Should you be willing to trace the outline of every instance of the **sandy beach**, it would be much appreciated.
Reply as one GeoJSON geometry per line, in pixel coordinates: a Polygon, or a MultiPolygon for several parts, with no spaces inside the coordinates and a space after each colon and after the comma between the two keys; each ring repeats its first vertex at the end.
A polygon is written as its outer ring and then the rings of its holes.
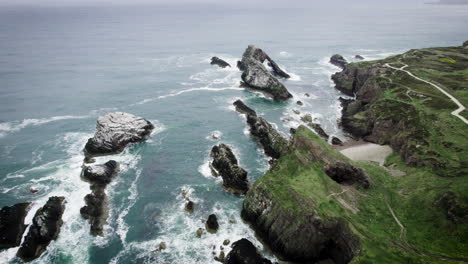
{"type": "Polygon", "coordinates": [[[357,160],[370,161],[378,162],[382,167],[385,160],[388,155],[389,155],[393,152],[391,148],[387,145],[380,145],[372,143],[361,141],[352,141],[339,148],[339,151],[344,155],[353,160],[357,160]]]}

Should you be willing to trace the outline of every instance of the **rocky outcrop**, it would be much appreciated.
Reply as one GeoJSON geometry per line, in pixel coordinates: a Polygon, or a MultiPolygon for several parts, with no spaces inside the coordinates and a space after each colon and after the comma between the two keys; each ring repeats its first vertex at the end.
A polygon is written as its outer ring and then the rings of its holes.
{"type": "Polygon", "coordinates": [[[91,234],[95,236],[99,235],[103,236],[103,228],[106,223],[108,215],[108,199],[105,190],[106,186],[110,183],[114,176],[118,173],[119,165],[116,161],[112,160],[104,164],[89,166],[85,166],[83,169],[83,178],[91,183],[91,193],[85,196],[85,206],[80,209],[81,216],[88,220],[91,226],[90,228],[91,234]]]}
{"type": "Polygon", "coordinates": [[[348,63],[345,58],[342,55],[336,54],[330,58],[330,63],[343,69],[344,68],[348,65],[348,63]]]}
{"type": "Polygon", "coordinates": [[[364,60],[365,58],[363,56],[359,55],[355,55],[355,59],[360,60],[364,60]]]}
{"type": "Polygon", "coordinates": [[[309,122],[308,125],[310,127],[320,136],[326,140],[330,139],[329,138],[329,135],[324,131],[320,124],[312,122],[309,122]]]}
{"type": "Polygon", "coordinates": [[[245,105],[242,101],[238,100],[240,103],[236,104],[236,110],[243,114],[247,114],[247,122],[250,128],[250,133],[264,149],[265,154],[275,159],[279,158],[280,156],[288,151],[288,141],[277,131],[264,119],[256,115],[255,111],[251,109],[245,105]],[[238,108],[237,105],[242,105],[246,107],[238,108]],[[247,111],[244,109],[248,109],[247,111]]]}
{"type": "Polygon", "coordinates": [[[211,63],[209,64],[214,65],[216,65],[222,68],[231,67],[231,65],[225,61],[215,56],[211,58],[211,63]]]}
{"type": "Polygon", "coordinates": [[[231,149],[226,144],[220,144],[213,147],[210,154],[213,159],[211,165],[217,172],[215,176],[221,176],[223,180],[223,186],[228,190],[235,193],[241,194],[245,194],[249,188],[248,184],[247,173],[244,169],[238,166],[238,162],[234,154],[231,149]]]}
{"type": "Polygon", "coordinates": [[[23,234],[27,225],[24,224],[24,220],[27,214],[30,203],[19,203],[12,206],[7,206],[3,207],[0,211],[0,249],[4,249],[9,248],[16,247],[20,245],[23,234]]]}
{"type": "Polygon", "coordinates": [[[235,107],[236,111],[237,111],[242,114],[257,116],[256,112],[246,105],[240,100],[236,100],[233,104],[235,107]]]}
{"type": "Polygon", "coordinates": [[[217,218],[215,214],[210,214],[208,218],[205,225],[208,232],[212,233],[216,233],[219,228],[219,224],[217,218]]]}
{"type": "Polygon", "coordinates": [[[289,75],[279,68],[279,66],[262,50],[250,44],[243,55],[242,60],[238,65],[239,69],[243,72],[241,77],[243,82],[243,86],[262,92],[271,97],[276,101],[284,101],[292,97],[292,96],[283,84],[276,79],[274,75],[285,78],[289,78],[289,75]],[[263,64],[267,59],[269,66],[273,69],[271,74],[263,64]]]}
{"type": "Polygon", "coordinates": [[[65,197],[58,197],[54,196],[49,198],[46,204],[36,212],[30,229],[16,255],[25,261],[30,261],[36,259],[44,252],[51,241],[57,239],[62,225],[62,217],[65,207],[65,197]]]}
{"type": "Polygon", "coordinates": [[[339,162],[335,162],[327,164],[324,169],[325,173],[332,179],[338,183],[343,184],[351,185],[355,184],[365,189],[369,188],[370,184],[369,183],[369,179],[365,172],[361,168],[357,168],[348,163],[337,161],[339,162]]]}
{"type": "Polygon", "coordinates": [[[455,223],[468,223],[468,204],[461,199],[453,192],[449,191],[444,193],[440,195],[436,201],[435,205],[442,209],[447,218],[451,221],[455,223]]]}
{"type": "Polygon", "coordinates": [[[237,241],[232,244],[232,249],[226,257],[223,264],[271,264],[272,262],[262,256],[258,252],[256,247],[247,239],[243,238],[243,239],[237,241]]]}
{"type": "Polygon", "coordinates": [[[332,137],[331,143],[334,145],[343,145],[343,143],[340,139],[336,137],[332,137]]]}
{"type": "Polygon", "coordinates": [[[256,184],[248,193],[243,205],[243,209],[241,215],[245,220],[252,224],[255,230],[266,242],[270,248],[286,260],[291,261],[307,263],[312,263],[324,259],[332,259],[335,263],[340,264],[349,263],[360,251],[360,243],[358,238],[351,232],[346,224],[341,220],[333,218],[324,218],[319,216],[316,212],[316,206],[309,200],[304,199],[291,188],[288,191],[288,204],[294,204],[295,207],[284,206],[281,201],[273,198],[271,190],[263,184],[256,184]]]}
{"type": "Polygon", "coordinates": [[[112,154],[122,152],[128,144],[142,141],[146,139],[155,127],[147,120],[128,113],[118,112],[114,112],[98,118],[96,128],[97,130],[93,138],[90,138],[87,143],[84,150],[87,157],[112,154]]]}

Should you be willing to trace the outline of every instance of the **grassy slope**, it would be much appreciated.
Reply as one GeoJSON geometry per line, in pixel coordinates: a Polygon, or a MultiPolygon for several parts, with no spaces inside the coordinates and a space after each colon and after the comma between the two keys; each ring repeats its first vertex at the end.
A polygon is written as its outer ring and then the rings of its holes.
{"type": "MultiPolygon", "coordinates": [[[[255,183],[266,186],[271,195],[285,207],[299,210],[289,194],[292,190],[313,203],[321,216],[336,216],[346,219],[352,229],[361,239],[363,250],[361,255],[353,260],[353,263],[452,263],[436,257],[423,256],[427,254],[468,259],[468,223],[454,223],[447,219],[442,209],[435,204],[438,196],[447,191],[452,191],[468,202],[468,182],[465,177],[440,177],[440,170],[436,173],[428,168],[408,168],[396,153],[387,158],[386,164],[406,172],[406,176],[396,177],[392,176],[384,169],[373,164],[365,162],[350,162],[365,169],[371,180],[371,189],[364,190],[340,186],[323,173],[320,162],[307,162],[308,149],[296,149],[279,160],[277,166],[269,171],[255,183]],[[389,205],[406,230],[404,234],[389,210],[389,205]]],[[[467,126],[449,114],[456,107],[435,89],[409,77],[405,73],[395,72],[387,76],[381,76],[386,81],[392,80],[384,94],[384,99],[396,104],[403,103],[411,103],[425,117],[423,125],[429,132],[427,137],[430,151],[425,154],[439,156],[450,162],[449,167],[443,170],[449,175],[453,166],[463,166],[463,162],[468,160],[467,151],[467,126]],[[456,152],[455,148],[442,146],[441,142],[450,142],[461,151],[456,152]],[[416,93],[425,95],[425,97],[416,96],[416,93]]],[[[467,89],[467,79],[468,51],[462,53],[459,48],[441,48],[409,51],[407,54],[383,60],[397,66],[400,61],[410,66],[406,69],[418,76],[441,84],[464,104],[468,106],[467,89]]],[[[320,146],[326,154],[344,160],[348,160],[308,129],[300,128],[294,137],[304,137],[320,146]]],[[[375,62],[362,62],[360,66],[365,67],[375,62]]]]}

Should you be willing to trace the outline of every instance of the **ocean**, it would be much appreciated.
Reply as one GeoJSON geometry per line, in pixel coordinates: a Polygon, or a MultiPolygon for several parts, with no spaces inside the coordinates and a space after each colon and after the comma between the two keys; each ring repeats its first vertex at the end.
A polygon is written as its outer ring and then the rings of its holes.
{"type": "MultiPolygon", "coordinates": [[[[252,183],[268,169],[268,159],[248,133],[245,118],[233,110],[232,102],[240,98],[287,136],[289,128],[301,125],[300,116],[309,113],[329,134],[345,139],[337,123],[340,117],[339,92],[334,89],[329,76],[340,69],[328,63],[331,54],[340,53],[350,61],[358,54],[370,60],[383,58],[415,48],[442,46],[460,46],[468,37],[468,6],[449,6],[414,4],[386,5],[375,3],[367,6],[348,4],[344,7],[322,6],[311,8],[257,8],[210,6],[20,7],[0,7],[0,207],[26,201],[34,202],[25,222],[30,223],[35,212],[51,195],[65,196],[67,202],[60,235],[34,263],[217,263],[213,258],[226,238],[232,242],[247,237],[274,261],[275,256],[255,237],[254,231],[240,219],[243,197],[224,192],[221,180],[211,176],[208,166],[210,149],[216,144],[225,143],[231,146],[252,183]],[[96,118],[112,111],[123,111],[143,117],[155,124],[156,129],[146,142],[132,145],[121,154],[97,158],[97,164],[112,159],[121,163],[121,172],[107,188],[110,213],[103,237],[92,237],[89,232],[89,224],[79,215],[85,195],[90,193],[89,184],[80,179],[84,144],[95,132],[96,118]],[[260,94],[239,88],[240,73],[235,66],[248,44],[254,44],[263,49],[293,77],[283,82],[294,96],[289,102],[276,103],[260,94]],[[218,216],[220,227],[218,233],[196,238],[196,231],[212,212],[218,216]],[[195,205],[195,211],[191,215],[184,212],[183,190],[188,192],[195,205]],[[223,69],[209,64],[213,55],[228,61],[234,67],[223,69]],[[167,243],[167,250],[157,251],[161,242],[167,243]],[[215,132],[221,135],[219,141],[210,137],[215,132]],[[29,190],[32,186],[39,191],[33,194],[29,190]],[[299,99],[303,106],[295,104],[299,99]]],[[[17,248],[0,251],[0,263],[20,263],[15,257],[17,248]]]]}

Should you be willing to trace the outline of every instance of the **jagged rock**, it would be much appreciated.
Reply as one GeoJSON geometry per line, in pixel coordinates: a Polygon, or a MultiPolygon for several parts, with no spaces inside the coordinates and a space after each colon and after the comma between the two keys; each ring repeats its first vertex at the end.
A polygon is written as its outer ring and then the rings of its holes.
{"type": "Polygon", "coordinates": [[[211,63],[209,64],[213,65],[217,65],[222,68],[231,67],[231,65],[225,61],[215,56],[211,58],[211,63]]]}
{"type": "Polygon", "coordinates": [[[331,143],[334,145],[343,145],[343,143],[340,139],[336,137],[332,137],[331,143]]]}
{"type": "Polygon", "coordinates": [[[210,154],[213,159],[212,166],[216,171],[223,179],[223,184],[226,189],[235,193],[245,194],[248,189],[248,185],[247,172],[242,168],[238,166],[238,162],[235,156],[232,151],[226,144],[220,144],[213,147],[210,154]]]}
{"type": "Polygon", "coordinates": [[[108,215],[108,199],[105,190],[106,187],[117,173],[119,169],[119,165],[115,160],[110,160],[104,164],[89,166],[85,166],[83,169],[83,178],[91,183],[91,193],[85,196],[85,206],[80,209],[80,213],[82,217],[88,220],[91,226],[90,229],[92,235],[97,236],[103,236],[103,228],[106,223],[108,215]]]}
{"type": "Polygon", "coordinates": [[[236,100],[233,104],[235,107],[236,111],[237,111],[242,114],[257,116],[256,112],[246,105],[240,100],[236,100]]]}
{"type": "Polygon", "coordinates": [[[227,264],[269,264],[273,263],[259,254],[256,247],[247,239],[243,238],[243,239],[237,241],[232,244],[232,249],[226,257],[224,263],[227,264]]]}
{"type": "Polygon", "coordinates": [[[110,160],[104,164],[88,166],[85,166],[83,170],[83,178],[90,182],[94,184],[103,184],[105,185],[111,182],[112,178],[116,175],[119,169],[119,165],[116,161],[112,160],[110,160]]]}
{"type": "Polygon", "coordinates": [[[311,122],[309,122],[308,125],[310,127],[320,136],[325,139],[328,140],[329,136],[323,129],[320,124],[311,122]]]}
{"type": "Polygon", "coordinates": [[[292,96],[283,84],[276,79],[273,75],[285,78],[289,78],[290,76],[280,69],[278,65],[264,52],[260,49],[250,44],[243,55],[242,61],[238,65],[239,69],[243,71],[242,75],[241,77],[244,85],[252,89],[260,91],[272,97],[276,101],[284,101],[292,97],[292,96]],[[266,59],[269,63],[269,66],[273,68],[273,74],[269,72],[263,63],[266,59]]]}
{"type": "Polygon", "coordinates": [[[296,105],[303,106],[303,102],[301,101],[297,101],[296,103],[298,104],[296,105]]]}
{"type": "Polygon", "coordinates": [[[228,245],[230,244],[230,240],[228,239],[227,239],[223,241],[223,245],[227,246],[228,245]]]}
{"type": "Polygon", "coordinates": [[[332,179],[337,182],[341,184],[353,185],[354,184],[366,189],[370,186],[368,177],[364,171],[360,168],[357,168],[347,163],[342,162],[338,161],[339,162],[334,162],[326,165],[324,169],[325,173],[332,179]]]}
{"type": "Polygon", "coordinates": [[[189,200],[185,205],[185,211],[189,213],[193,213],[194,209],[194,202],[189,200]]]}
{"type": "Polygon", "coordinates": [[[217,218],[215,214],[210,214],[206,222],[206,228],[208,232],[212,233],[216,233],[219,228],[219,226],[217,218]]]}
{"type": "Polygon", "coordinates": [[[355,59],[362,60],[364,60],[364,57],[360,55],[355,55],[355,59]]]}
{"type": "Polygon", "coordinates": [[[96,132],[93,138],[89,139],[85,147],[85,155],[88,157],[118,153],[123,151],[128,144],[142,141],[146,139],[154,128],[154,126],[147,120],[128,113],[118,112],[114,112],[98,118],[97,123],[96,132]]]}
{"type": "Polygon", "coordinates": [[[49,198],[46,204],[36,212],[30,229],[17,253],[17,256],[25,261],[30,261],[36,259],[44,252],[51,241],[57,239],[63,222],[62,217],[65,207],[65,197],[58,197],[54,196],[49,198]]]}
{"type": "Polygon", "coordinates": [[[342,55],[336,54],[330,58],[330,63],[343,69],[348,65],[348,63],[345,58],[342,55]]]}
{"type": "Polygon", "coordinates": [[[27,226],[23,223],[28,211],[30,203],[19,203],[12,206],[7,206],[3,207],[0,211],[0,249],[4,249],[9,248],[16,247],[20,245],[23,234],[27,226]]]}
{"type": "Polygon", "coordinates": [[[273,128],[268,122],[261,117],[258,117],[255,113],[255,111],[251,109],[239,100],[238,105],[241,105],[245,107],[236,108],[236,110],[243,114],[247,114],[247,122],[250,128],[250,133],[258,142],[263,148],[266,154],[271,157],[276,159],[280,157],[282,153],[286,152],[288,147],[288,143],[286,139],[282,137],[280,133],[273,128]],[[248,114],[252,112],[252,114],[248,114]]]}

